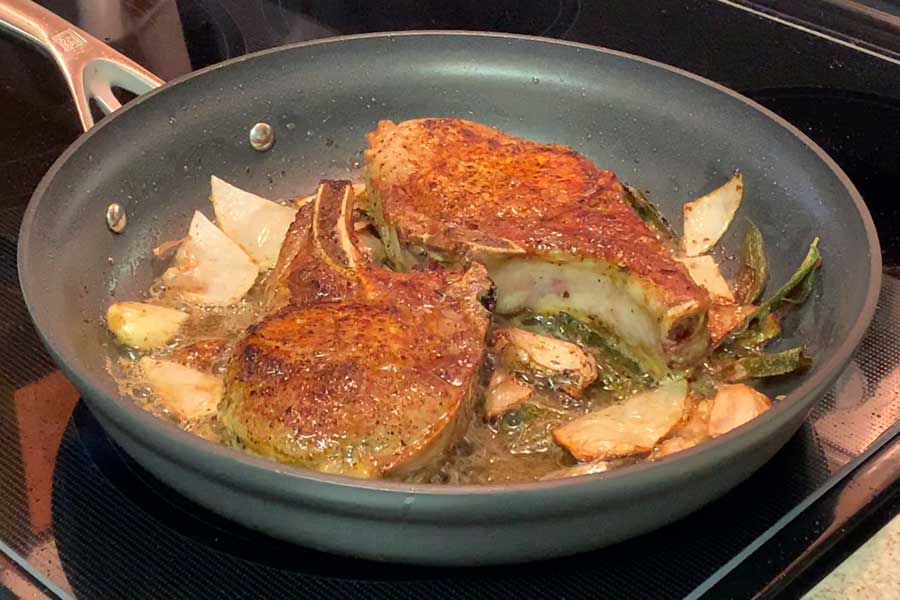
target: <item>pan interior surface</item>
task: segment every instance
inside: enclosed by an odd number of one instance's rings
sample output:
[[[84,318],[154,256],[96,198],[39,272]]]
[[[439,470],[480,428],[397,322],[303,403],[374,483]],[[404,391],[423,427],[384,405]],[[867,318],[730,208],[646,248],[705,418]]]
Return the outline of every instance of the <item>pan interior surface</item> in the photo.
[[[529,38],[467,34],[370,36],[297,46],[233,61],[176,82],[137,101],[84,137],[56,164],[35,195],[27,214],[20,243],[20,272],[26,299],[41,334],[71,377],[109,419],[121,426],[153,420],[121,397],[105,366],[113,352],[101,318],[111,300],[140,298],[151,280],[167,266],[150,252],[159,242],[183,237],[195,208],[212,217],[208,185],[212,174],[268,198],[287,198],[311,193],[320,178],[359,178],[365,136],[380,120],[449,115],[482,122],[529,139],[566,144],[650,195],[678,230],[682,203],[719,186],[738,168],[744,175],[745,195],[740,214],[758,225],[766,240],[771,269],[770,290],[787,279],[800,262],[811,240],[819,235],[824,264],[814,296],[788,319],[778,348],[806,344],[816,363],[806,374],[766,385],[768,395],[788,394],[787,404],[820,392],[848,357],[873,312],[878,275],[878,249],[870,219],[846,179],[806,142],[760,109],[696,78],[621,54]],[[248,142],[249,128],[263,120],[275,128],[276,142],[268,152],[255,152]],[[107,229],[103,214],[112,201],[123,205],[129,217],[126,231],[118,236]],[[739,223],[721,244],[722,256],[736,253],[743,230]],[[177,438],[187,434],[153,425],[154,436]],[[281,466],[277,470],[295,474],[304,472]],[[429,486],[405,486],[411,490],[434,490]],[[309,479],[333,480],[307,473]]]

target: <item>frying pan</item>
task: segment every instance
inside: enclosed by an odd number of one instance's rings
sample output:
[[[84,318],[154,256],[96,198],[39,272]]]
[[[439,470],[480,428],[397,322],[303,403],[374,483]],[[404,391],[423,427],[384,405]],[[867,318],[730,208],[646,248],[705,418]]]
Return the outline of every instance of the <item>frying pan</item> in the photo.
[[[163,84],[151,74],[50,13],[23,0],[0,2],[0,20],[45,48],[63,69],[87,133],[64,152],[38,186],[24,216],[19,241],[19,273],[24,297],[41,337],[108,433],[143,466],[173,488],[218,513],[270,535],[327,551],[381,560],[452,565],[512,562],[569,554],[619,541],[671,522],[723,494],[768,460],[800,426],[811,407],[844,368],[872,317],[880,285],[880,251],[872,220],[854,186],[825,153],[795,128],[762,107],[710,81],[649,60],[601,48],[531,37],[463,32],[431,32],[353,36],[292,45],[232,60]],[[457,487],[354,480],[280,464],[200,439],[144,412],[121,395],[105,367],[112,350],[101,316],[113,299],[136,299],[163,267],[149,252],[158,242],[182,236],[195,208],[211,214],[207,199],[211,173],[269,198],[288,197],[311,191],[320,177],[352,177],[360,167],[363,136],[383,117],[398,120],[419,116],[460,116],[484,122],[528,138],[566,143],[650,194],[677,226],[681,203],[717,186],[737,167],[744,173],[746,194],[741,211],[761,228],[768,245],[773,286],[787,280],[814,236],[820,236],[824,262],[814,296],[787,320],[785,345],[807,344],[816,362],[805,375],[769,382],[763,391],[783,398],[766,414],[725,435],[674,456],[602,474],[549,482]],[[276,142],[267,152],[255,151],[248,142],[248,132],[257,121],[271,124]],[[121,234],[111,233],[103,216],[113,201],[124,207],[128,224]],[[148,92],[120,109],[110,86]],[[87,96],[110,115],[94,127]],[[737,232],[723,241],[724,253],[736,252]]]

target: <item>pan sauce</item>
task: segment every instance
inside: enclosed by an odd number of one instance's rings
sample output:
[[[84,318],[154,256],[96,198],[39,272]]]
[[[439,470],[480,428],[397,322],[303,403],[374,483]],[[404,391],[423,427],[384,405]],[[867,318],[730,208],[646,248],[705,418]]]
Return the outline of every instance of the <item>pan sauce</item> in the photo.
[[[561,391],[539,387],[527,405],[521,409],[508,412],[501,418],[488,421],[484,418],[482,393],[476,399],[477,407],[461,442],[455,446],[438,470],[406,477],[406,481],[455,484],[485,484],[536,480],[560,472],[577,464],[570,454],[553,441],[552,429],[590,411],[612,404],[626,396],[648,387],[649,379],[622,366],[622,358],[605,349],[591,348],[601,370],[600,381],[589,387],[582,398],[576,399]],[[201,307],[183,302],[157,279],[148,291],[148,302],[185,311],[190,315],[188,322],[170,343],[144,354],[121,345],[113,345],[117,359],[110,364],[110,371],[117,380],[121,393],[133,399],[137,405],[158,417],[171,421],[186,431],[218,443],[235,444],[214,415],[193,419],[181,419],[168,408],[146,382],[137,363],[141,355],[169,361],[198,342],[223,339],[226,348],[236,342],[246,328],[262,317],[262,292],[267,282],[262,277],[239,305],[231,307]],[[551,331],[522,317],[510,319],[494,316],[494,327],[522,326],[550,336]],[[211,373],[222,376],[225,372],[229,353],[225,350],[211,362]],[[633,463],[646,458],[642,456],[610,460],[599,468],[606,469]],[[495,358],[490,354],[482,373],[481,390],[485,388]],[[694,436],[696,444],[709,437],[702,433]]]
[[[490,348],[482,369],[474,411],[461,441],[452,447],[441,463],[404,477],[407,481],[457,484],[518,482],[598,472],[643,460],[654,460],[690,447],[744,423],[769,408],[770,401],[741,381],[798,371],[808,360],[800,348],[776,354],[762,353],[762,347],[780,333],[780,307],[803,302],[810,291],[819,258],[815,240],[796,275],[769,300],[758,307],[767,309],[760,321],[746,331],[751,341],[736,344],[726,341],[701,364],[673,374],[665,381],[681,381],[676,413],[669,410],[665,428],[651,434],[660,416],[631,405],[634,398],[652,396],[668,386],[664,381],[657,385],[649,374],[607,344],[607,339],[569,315],[492,315],[492,329],[515,328],[578,344],[574,349],[592,356],[597,370],[582,391],[572,391],[571,381],[554,380],[561,372],[515,371],[513,377],[532,388],[529,398],[488,419],[485,415],[485,397],[492,390],[491,375],[513,368]],[[146,303],[181,310],[186,316],[169,342],[141,351],[118,343],[108,367],[123,394],[154,415],[175,422],[180,428],[219,443],[241,446],[219,421],[213,403],[202,417],[178,416],[156,391],[139,362],[149,359],[186,365],[217,385],[219,394],[232,346],[266,314],[263,299],[270,271],[265,273],[231,306],[208,307],[186,302],[184,293],[166,287],[165,275],[153,282]],[[385,253],[371,226],[358,219],[361,246],[374,262],[383,262]],[[712,257],[699,256],[707,261],[698,272],[706,278],[712,270],[722,286],[741,289],[742,281],[725,282]],[[669,227],[645,198],[635,208],[638,213],[649,213],[649,221],[662,221],[658,228]],[[760,233],[751,223],[746,239],[759,244],[755,251],[765,259]],[[733,298],[719,307],[754,312],[753,299],[738,305]],[[757,280],[751,298],[757,298],[763,289]],[[272,206],[266,210],[282,211],[286,208],[258,198]],[[596,446],[597,431],[609,436]],[[710,334],[714,335],[715,323],[710,310]],[[749,270],[764,278],[766,268]],[[726,332],[741,322],[732,318]],[[178,247],[178,241],[162,247]],[[692,268],[691,276],[699,282]]]

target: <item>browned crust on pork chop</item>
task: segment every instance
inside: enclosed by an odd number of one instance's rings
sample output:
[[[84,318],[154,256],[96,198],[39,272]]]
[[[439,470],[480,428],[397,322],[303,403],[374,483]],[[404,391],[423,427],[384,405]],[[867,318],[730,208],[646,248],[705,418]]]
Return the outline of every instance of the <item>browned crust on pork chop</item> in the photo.
[[[483,358],[489,315],[478,299],[491,287],[483,266],[419,273],[394,273],[371,266],[356,248],[351,218],[353,197],[349,182],[324,182],[314,202],[301,209],[287,236],[269,290],[274,312],[251,328],[235,349],[226,378],[226,394],[219,411],[222,422],[240,443],[262,455],[324,471],[371,478],[403,474],[436,465],[447,448],[461,436],[471,416],[478,371]]]
[[[639,218],[624,197],[624,189],[613,172],[595,167],[590,160],[564,145],[539,143],[518,138],[479,123],[453,118],[422,118],[395,123],[384,119],[367,137],[369,147],[365,152],[370,195],[377,194],[385,218],[403,240],[456,253],[530,255],[556,260],[598,259],[628,270],[658,287],[668,305],[692,303],[704,308],[709,301],[705,292],[694,283],[658,234]]]

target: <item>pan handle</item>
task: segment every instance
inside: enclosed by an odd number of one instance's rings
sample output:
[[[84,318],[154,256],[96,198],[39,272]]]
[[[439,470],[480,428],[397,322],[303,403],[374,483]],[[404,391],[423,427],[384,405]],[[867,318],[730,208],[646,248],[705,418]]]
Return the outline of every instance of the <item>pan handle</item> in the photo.
[[[36,44],[48,52],[60,68],[75,102],[77,111],[84,130],[88,130],[94,123],[89,100],[94,100],[103,113],[109,114],[122,106],[113,94],[112,87],[118,87],[140,95],[163,84],[162,80],[99,40],[30,0],[0,0],[0,29],[6,29]]]

